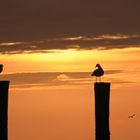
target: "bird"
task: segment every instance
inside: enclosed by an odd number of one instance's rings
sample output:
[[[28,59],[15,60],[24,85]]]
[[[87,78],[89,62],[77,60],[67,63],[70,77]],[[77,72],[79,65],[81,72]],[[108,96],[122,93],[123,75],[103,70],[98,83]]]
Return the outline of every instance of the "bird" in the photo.
[[[134,118],[135,115],[136,117],[136,114],[134,114],[127,117],[130,118]]]
[[[0,74],[3,70],[3,64],[0,64]]]
[[[96,64],[95,69],[92,73],[91,76],[95,76],[96,78],[96,83],[97,81],[97,77],[99,77],[99,81],[101,82],[101,75],[102,77],[104,75],[104,71],[100,64]]]

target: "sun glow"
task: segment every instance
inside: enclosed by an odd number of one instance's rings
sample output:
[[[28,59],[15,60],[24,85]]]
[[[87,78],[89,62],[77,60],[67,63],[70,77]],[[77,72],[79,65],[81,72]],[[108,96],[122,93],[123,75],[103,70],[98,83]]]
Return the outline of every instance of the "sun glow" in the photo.
[[[5,66],[5,72],[14,72],[39,71],[89,71],[96,63],[100,63],[104,64],[105,67],[111,67],[115,66],[117,63],[117,66],[127,64],[127,62],[131,62],[140,61],[140,49],[138,48],[126,48],[128,49],[123,49],[103,50],[78,50],[74,49],[62,50],[52,50],[48,53],[38,53],[26,54],[6,55],[1,55],[1,61]]]

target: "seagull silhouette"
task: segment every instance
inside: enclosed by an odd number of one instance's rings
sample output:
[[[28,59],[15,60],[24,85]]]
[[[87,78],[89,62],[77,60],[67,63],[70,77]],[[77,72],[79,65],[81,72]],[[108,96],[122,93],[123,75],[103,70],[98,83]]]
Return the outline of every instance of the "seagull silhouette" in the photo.
[[[134,114],[127,117],[130,118],[134,118],[135,115],[136,117],[136,114]]]
[[[3,64],[0,64],[0,74],[3,70]]]
[[[100,64],[96,64],[95,69],[91,75],[91,76],[95,76],[96,78],[96,83],[97,81],[97,77],[99,77],[99,81],[101,82],[101,76],[105,75],[104,74],[104,71]]]

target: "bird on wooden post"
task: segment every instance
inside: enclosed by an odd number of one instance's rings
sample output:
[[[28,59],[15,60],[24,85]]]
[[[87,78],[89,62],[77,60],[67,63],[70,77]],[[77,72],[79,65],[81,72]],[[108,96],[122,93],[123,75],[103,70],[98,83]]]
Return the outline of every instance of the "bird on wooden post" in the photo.
[[[3,64],[0,64],[0,74],[3,70]]]
[[[99,78],[99,82],[101,82],[101,76],[105,75],[104,74],[104,71],[100,64],[96,64],[95,69],[91,75],[91,76],[95,76],[96,78],[96,83],[97,81],[98,76]]]

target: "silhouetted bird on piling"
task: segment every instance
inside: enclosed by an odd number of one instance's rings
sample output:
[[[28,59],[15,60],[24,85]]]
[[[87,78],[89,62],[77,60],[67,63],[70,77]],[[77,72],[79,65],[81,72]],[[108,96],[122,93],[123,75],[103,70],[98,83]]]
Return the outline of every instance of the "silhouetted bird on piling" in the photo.
[[[3,70],[3,66],[4,65],[0,64],[0,74]]]
[[[96,83],[97,81],[97,77],[99,77],[99,81],[101,82],[101,76],[105,75],[104,74],[104,71],[100,65],[101,64],[96,64],[95,69],[91,75],[91,76],[95,76],[96,78]]]

